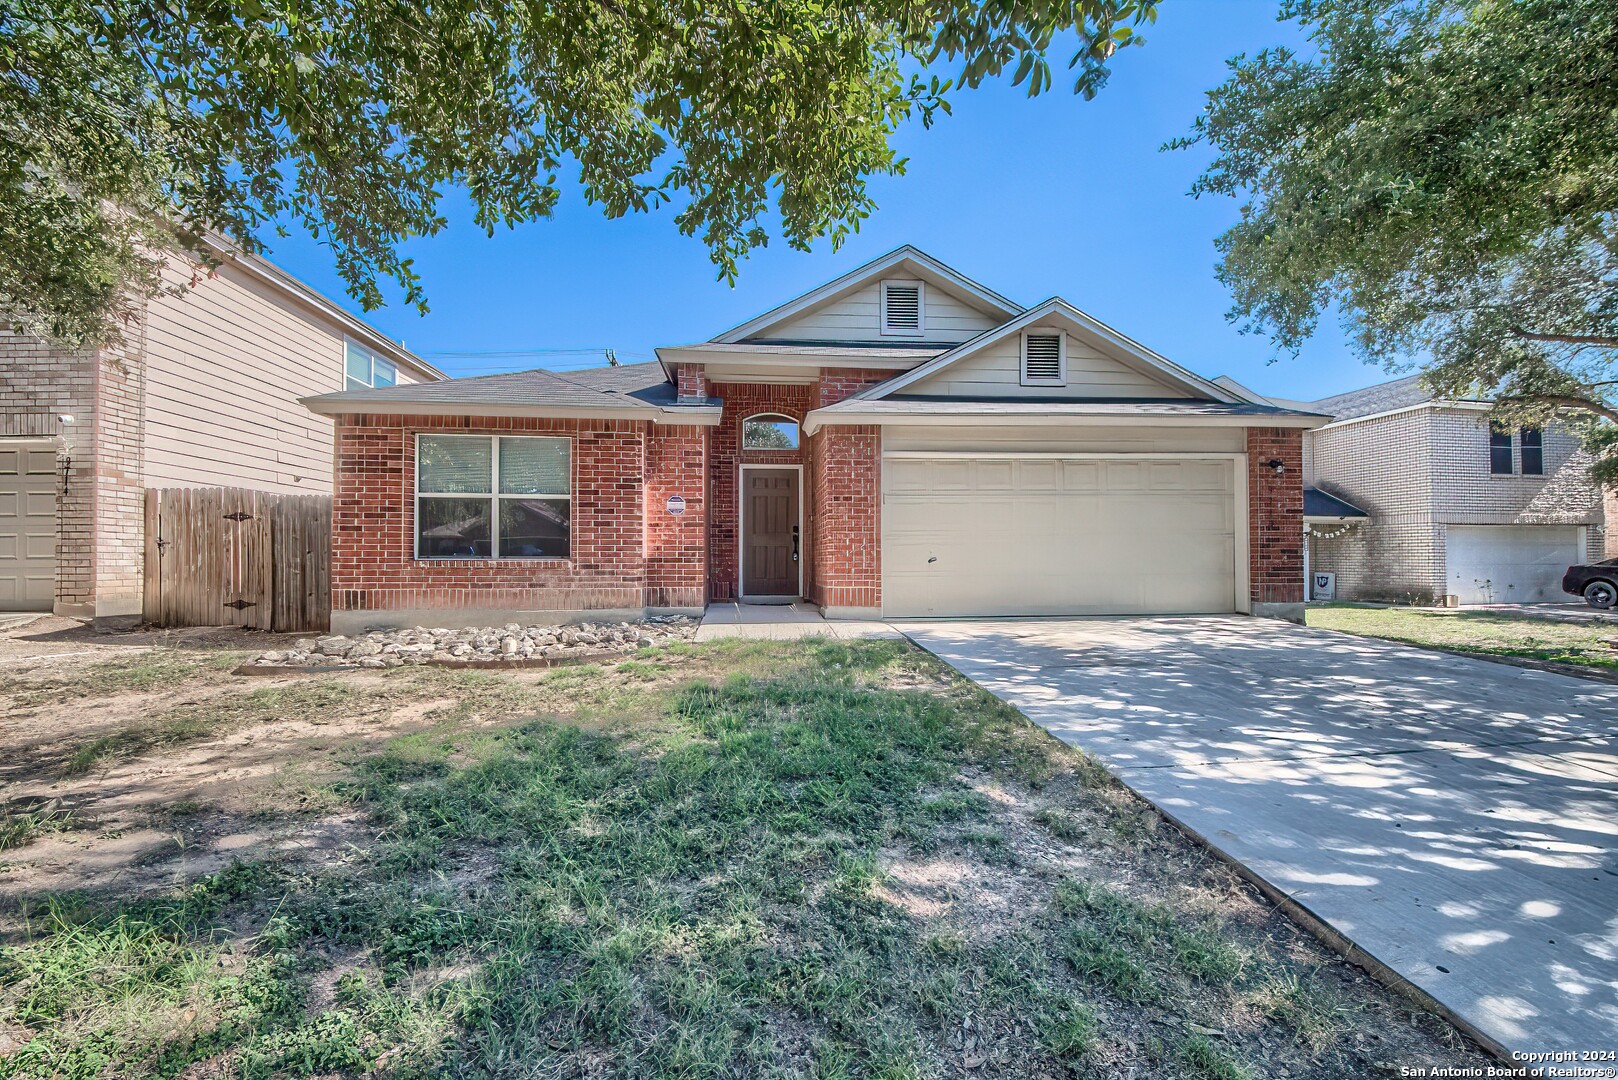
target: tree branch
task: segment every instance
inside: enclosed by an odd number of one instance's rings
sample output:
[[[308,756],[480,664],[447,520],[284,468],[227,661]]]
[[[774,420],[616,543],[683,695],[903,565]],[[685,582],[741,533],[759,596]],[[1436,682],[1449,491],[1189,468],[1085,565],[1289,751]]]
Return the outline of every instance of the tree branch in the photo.
[[[1571,395],[1537,394],[1525,394],[1497,398],[1495,404],[1500,405],[1545,405],[1578,410],[1592,413],[1618,424],[1618,409],[1595,400]]]
[[[1522,339],[1539,342],[1566,344],[1607,348],[1618,348],[1618,337],[1599,335],[1582,335],[1532,332],[1522,327],[1513,326],[1512,333]]]

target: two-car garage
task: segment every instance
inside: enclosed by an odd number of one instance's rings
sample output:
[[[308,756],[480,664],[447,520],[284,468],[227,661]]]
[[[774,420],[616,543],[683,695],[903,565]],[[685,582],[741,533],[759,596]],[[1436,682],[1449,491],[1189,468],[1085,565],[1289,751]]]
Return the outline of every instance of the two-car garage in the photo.
[[[1072,453],[960,453],[944,451],[896,451],[884,455],[882,469],[883,613],[890,617],[1026,616],[1074,614],[1172,614],[1232,612],[1245,582],[1244,483],[1236,454]]]

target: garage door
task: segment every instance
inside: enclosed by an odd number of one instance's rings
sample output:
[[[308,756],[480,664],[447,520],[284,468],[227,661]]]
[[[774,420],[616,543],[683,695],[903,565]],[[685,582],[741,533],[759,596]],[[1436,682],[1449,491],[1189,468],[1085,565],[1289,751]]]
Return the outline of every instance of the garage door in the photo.
[[[0,611],[50,610],[53,604],[56,512],[56,453],[50,444],[7,446],[0,442]]]
[[[1580,526],[1453,526],[1446,529],[1448,591],[1463,604],[1496,603],[1518,603],[1571,600],[1559,587],[1567,566],[1584,561]]]
[[[883,610],[891,617],[1232,612],[1236,594],[1235,467],[1230,459],[1185,459],[913,456],[887,455],[883,469]]]

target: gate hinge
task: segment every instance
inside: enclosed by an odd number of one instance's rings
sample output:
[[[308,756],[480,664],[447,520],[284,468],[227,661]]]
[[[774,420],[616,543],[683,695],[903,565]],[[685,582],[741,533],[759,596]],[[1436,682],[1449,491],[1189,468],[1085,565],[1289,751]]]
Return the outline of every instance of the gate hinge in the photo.
[[[227,520],[231,520],[239,522],[252,519],[254,515],[241,511],[236,511],[222,516]]]
[[[252,607],[257,606],[256,602],[248,601],[241,598],[236,599],[222,605],[239,611]]]

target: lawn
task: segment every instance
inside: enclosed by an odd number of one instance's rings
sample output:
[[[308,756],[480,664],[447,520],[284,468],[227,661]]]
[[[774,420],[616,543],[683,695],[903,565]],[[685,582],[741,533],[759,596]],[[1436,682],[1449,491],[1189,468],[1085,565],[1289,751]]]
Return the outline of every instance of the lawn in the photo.
[[[1402,1064],[1484,1065],[1455,1032],[1338,961],[1084,758],[903,641],[731,642],[651,649],[618,664],[515,674],[417,668],[255,681],[226,673],[231,654],[147,654],[144,660],[15,670],[2,687],[10,808],[0,832],[0,1077],[429,1076],[751,1077],[1116,1076],[1183,1078],[1394,1076]]]
[[[1308,606],[1306,620],[1310,626],[1481,655],[1510,657],[1618,671],[1618,625],[1606,622],[1575,622],[1499,612],[1392,607],[1382,608],[1334,604]]]

